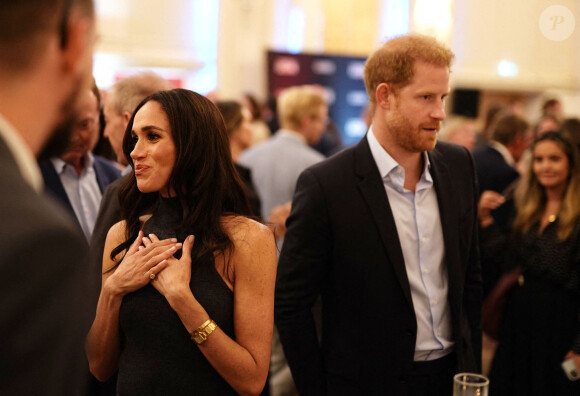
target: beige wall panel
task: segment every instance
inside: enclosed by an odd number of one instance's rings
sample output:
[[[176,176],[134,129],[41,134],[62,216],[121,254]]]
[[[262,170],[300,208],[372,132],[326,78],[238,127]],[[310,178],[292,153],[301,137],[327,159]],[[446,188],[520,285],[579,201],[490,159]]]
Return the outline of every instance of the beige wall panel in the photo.
[[[324,40],[325,53],[366,56],[375,48],[379,20],[380,0],[324,0],[325,23]]]
[[[562,0],[557,3],[568,7],[576,17],[577,28],[568,39],[561,41],[551,41],[541,33],[539,22],[542,11],[554,3],[543,0],[477,1],[454,1],[454,32],[451,47],[458,56],[454,66],[454,81],[456,85],[486,88],[534,90],[542,90],[548,88],[579,88],[578,55],[580,51],[580,2],[573,0]],[[503,59],[513,62],[519,67],[519,74],[512,78],[499,77],[496,70],[498,62]]]

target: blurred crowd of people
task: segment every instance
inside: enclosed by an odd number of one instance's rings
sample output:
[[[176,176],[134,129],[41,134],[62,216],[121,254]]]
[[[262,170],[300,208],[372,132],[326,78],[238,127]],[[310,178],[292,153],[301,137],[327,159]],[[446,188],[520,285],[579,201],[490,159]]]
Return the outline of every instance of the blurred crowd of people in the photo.
[[[566,359],[580,368],[580,118],[568,118],[559,99],[546,100],[536,118],[528,119],[515,106],[491,105],[480,129],[476,120],[444,114],[453,52],[432,37],[411,34],[391,39],[369,56],[363,73],[370,102],[364,117],[369,129],[358,144],[344,148],[321,86],[292,86],[262,103],[248,92],[236,99],[209,97],[174,86],[152,71],[121,78],[108,91],[100,90],[91,75],[96,23],[92,0],[25,0],[0,3],[0,136],[0,217],[3,221],[0,248],[0,395],[105,395],[258,394],[275,396],[384,394],[449,396],[457,372],[482,372],[490,377],[491,395],[580,395],[580,382],[571,381],[561,366]]]

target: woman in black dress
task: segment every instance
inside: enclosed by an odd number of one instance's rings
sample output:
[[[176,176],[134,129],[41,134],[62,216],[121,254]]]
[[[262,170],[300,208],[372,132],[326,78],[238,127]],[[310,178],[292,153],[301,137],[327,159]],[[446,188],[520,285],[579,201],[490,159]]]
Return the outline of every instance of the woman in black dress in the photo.
[[[133,169],[133,175],[122,188],[120,194],[122,221],[111,228],[107,237],[103,262],[103,281],[95,319],[87,339],[87,353],[91,371],[99,380],[105,380],[118,370],[117,394],[122,395],[202,395],[259,394],[264,386],[268,370],[272,331],[276,252],[273,234],[267,227],[244,216],[249,210],[243,187],[232,163],[225,126],[218,110],[209,100],[191,91],[177,89],[153,94],[139,105],[128,125],[123,144],[125,154]]]
[[[513,223],[514,237],[509,248],[517,254],[510,255],[522,267],[522,276],[508,303],[497,349],[490,374],[490,395],[496,396],[539,395],[580,395],[580,382],[569,381],[560,364],[566,359],[571,357],[580,368],[580,165],[577,150],[568,137],[556,132],[549,132],[537,139],[532,146],[533,157],[527,175],[520,184],[516,193],[516,215]]]

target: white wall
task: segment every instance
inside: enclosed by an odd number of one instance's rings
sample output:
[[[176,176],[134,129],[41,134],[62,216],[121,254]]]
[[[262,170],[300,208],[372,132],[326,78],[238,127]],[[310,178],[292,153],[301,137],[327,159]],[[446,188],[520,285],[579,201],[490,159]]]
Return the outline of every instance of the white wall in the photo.
[[[216,32],[198,30],[199,7],[219,4],[219,15],[217,68],[218,96],[224,98],[237,98],[243,92],[251,92],[264,99],[266,92],[266,53],[268,49],[285,50],[289,39],[301,40],[303,51],[323,53],[325,42],[332,43],[333,53],[341,53],[336,43],[345,42],[344,51],[354,53],[346,24],[344,30],[336,29],[337,21],[331,18],[341,13],[329,12],[329,7],[344,7],[350,10],[365,7],[385,10],[398,8],[383,6],[398,0],[167,0],[95,0],[98,8],[101,39],[97,50],[123,59],[124,64],[135,65],[172,67],[177,77],[193,73],[205,64],[199,55],[203,48],[203,41],[215,39]],[[445,39],[457,56],[452,75],[452,86],[487,90],[509,90],[533,93],[537,97],[555,95],[563,100],[567,113],[574,116],[580,112],[580,0],[436,0],[440,4],[450,4],[451,16],[448,20],[450,32]],[[550,41],[540,30],[540,16],[545,8],[554,4],[566,6],[576,18],[577,26],[569,38],[562,41]],[[434,4],[434,0],[408,0],[408,10],[400,16],[410,20],[411,29],[422,30],[416,18],[416,7]],[[288,24],[289,11],[298,6],[304,13],[304,31],[296,33]],[[513,62],[519,72],[514,77],[500,77],[496,66],[502,60]],[[392,19],[393,16],[377,15],[377,32],[369,32],[368,42],[374,43],[381,32],[379,21]],[[364,45],[364,38],[356,37],[361,48],[356,55],[371,52]],[[192,79],[191,89],[195,89],[201,80]],[[447,18],[434,18],[431,24]],[[333,26],[332,30],[324,30],[325,26]],[[429,27],[436,33],[438,26]]]
[[[459,86],[466,86],[484,89],[506,89],[519,90],[580,89],[579,59],[580,47],[580,2],[573,0],[561,0],[557,2],[542,0],[485,0],[461,1],[455,0],[454,5],[454,31],[451,45],[457,57],[454,69],[454,83]],[[563,41],[551,41],[541,32],[539,24],[541,14],[547,7],[554,4],[564,5],[576,15],[578,24],[572,36]],[[500,77],[497,72],[497,65],[502,60],[513,62],[519,69],[518,75],[513,77]]]
[[[221,0],[220,11],[218,70],[218,87],[217,91],[218,97],[225,99],[236,99],[245,91],[262,97],[266,90],[266,50],[271,47],[272,37],[272,31],[271,27],[274,13],[273,0]]]

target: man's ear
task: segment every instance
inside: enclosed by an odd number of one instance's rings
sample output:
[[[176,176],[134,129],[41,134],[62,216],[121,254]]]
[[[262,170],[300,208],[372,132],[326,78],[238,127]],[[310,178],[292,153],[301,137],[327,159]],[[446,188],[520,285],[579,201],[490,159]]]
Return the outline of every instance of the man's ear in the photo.
[[[386,83],[380,83],[377,87],[375,93],[376,101],[377,105],[383,109],[387,110],[391,108],[392,102],[392,96],[393,92],[391,87]]]
[[[89,17],[84,14],[78,9],[73,8],[69,14],[65,32],[66,36],[63,40],[64,44],[62,48],[63,62],[63,69],[67,72],[72,72],[77,75],[84,73],[86,68],[90,66],[86,62],[92,58],[92,54],[94,42],[94,21]]]
[[[128,124],[131,118],[132,114],[130,112],[124,111],[122,115],[124,120],[126,124]]]
[[[310,124],[311,122],[311,118],[309,115],[305,115],[300,118],[300,129],[303,130],[307,128]]]

